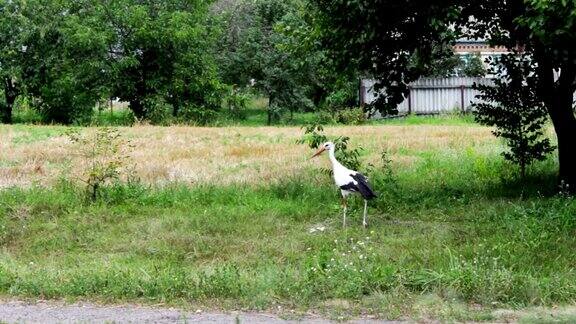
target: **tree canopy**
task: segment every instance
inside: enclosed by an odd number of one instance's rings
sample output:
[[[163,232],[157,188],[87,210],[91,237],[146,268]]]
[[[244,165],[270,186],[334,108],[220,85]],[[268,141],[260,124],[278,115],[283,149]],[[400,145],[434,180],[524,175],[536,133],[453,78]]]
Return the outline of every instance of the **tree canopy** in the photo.
[[[168,1],[94,0],[74,1],[70,0],[38,1],[0,1],[0,38],[0,76],[4,84],[3,121],[10,122],[9,118],[16,95],[26,95],[47,122],[72,123],[89,119],[96,102],[113,96],[128,103],[136,118],[147,119],[154,115],[171,113],[175,116],[198,109],[202,110],[219,109],[219,82],[212,53],[212,46],[216,34],[209,21],[208,3],[204,1],[172,0]]]
[[[536,64],[536,96],[545,106],[554,126],[558,141],[560,168],[560,181],[574,190],[576,186],[576,156],[572,144],[576,134],[576,120],[573,110],[573,94],[576,89],[576,49],[573,45],[576,38],[576,3],[572,1],[520,0],[506,1],[405,1],[387,0],[379,1],[357,0],[312,0],[312,7],[318,14],[318,31],[324,45],[341,66],[352,65],[378,79],[380,88],[385,87],[387,92],[379,99],[382,111],[393,107],[403,99],[408,83],[420,77],[434,61],[450,54],[438,49],[460,37],[476,39],[484,38],[493,45],[502,45],[512,49],[516,48],[522,51]],[[559,72],[559,78],[555,79],[555,72]]]

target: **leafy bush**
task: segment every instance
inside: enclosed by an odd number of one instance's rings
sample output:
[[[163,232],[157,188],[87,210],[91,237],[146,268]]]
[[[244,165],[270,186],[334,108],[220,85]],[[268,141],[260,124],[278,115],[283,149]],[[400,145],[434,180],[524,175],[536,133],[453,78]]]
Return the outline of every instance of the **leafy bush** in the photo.
[[[367,117],[362,108],[350,108],[348,109],[344,109],[331,113],[327,111],[321,111],[316,114],[315,121],[316,124],[334,124],[336,123],[348,125],[359,125],[363,124],[367,121]]]
[[[358,88],[358,84],[355,80],[355,78],[346,78],[343,80],[337,80],[333,90],[328,94],[325,101],[325,105],[327,109],[334,112],[340,110],[352,107],[356,104]]]
[[[165,125],[171,123],[171,115],[172,107],[163,97],[159,96],[152,96],[147,98],[143,101],[145,113],[147,120],[151,123],[155,125]]]
[[[232,87],[228,93],[225,98],[225,102],[227,106],[228,110],[230,114],[234,119],[238,119],[242,120],[246,119],[246,108],[247,104],[250,99],[250,95],[242,90],[238,90],[234,87]]]
[[[189,123],[202,125],[206,125],[216,120],[218,116],[218,111],[211,107],[202,106],[198,106],[191,104],[189,104],[183,107],[182,107],[178,114],[178,121],[185,123]]]
[[[335,118],[338,123],[349,125],[359,125],[365,123],[367,119],[365,114],[362,108],[353,108],[351,109],[345,109],[338,111]]]
[[[38,111],[41,116],[43,121],[47,123],[76,124],[81,125],[85,125],[89,123],[92,117],[94,104],[96,102],[88,98],[81,98],[83,94],[67,93],[58,87],[53,89],[46,89],[43,97],[34,102],[33,107]]]
[[[483,101],[474,105],[475,109],[474,113],[477,121],[482,124],[497,127],[493,132],[495,136],[504,138],[511,151],[503,153],[504,158],[520,166],[521,178],[525,178],[526,167],[536,160],[544,160],[554,149],[548,138],[544,138],[544,126],[547,120],[547,112],[543,102],[536,96],[536,78],[528,72],[534,71],[535,67],[527,57],[523,55],[512,54],[503,56],[499,59],[492,62],[492,72],[500,77],[494,79],[494,86],[480,85],[475,86],[482,93],[477,97]]]
[[[317,113],[315,117],[315,123],[318,124],[333,124],[337,122],[330,112],[326,111],[321,111]]]
[[[76,131],[71,131],[68,135],[72,142],[78,144],[78,151],[80,155],[85,161],[87,168],[81,176],[81,180],[86,183],[86,190],[87,198],[93,202],[97,200],[100,194],[102,187],[112,182],[119,180],[122,170],[126,168],[127,157],[126,152],[129,142],[121,138],[117,129],[111,128],[99,128],[94,135],[84,135],[80,134]]]

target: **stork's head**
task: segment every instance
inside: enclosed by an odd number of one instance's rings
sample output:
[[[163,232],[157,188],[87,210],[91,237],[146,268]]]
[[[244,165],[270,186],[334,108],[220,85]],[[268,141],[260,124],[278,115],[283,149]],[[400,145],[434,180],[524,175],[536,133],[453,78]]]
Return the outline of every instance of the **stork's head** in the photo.
[[[327,142],[318,148],[320,149],[311,157],[313,158],[321,154],[325,151],[333,151],[335,148],[335,144],[332,142]]]

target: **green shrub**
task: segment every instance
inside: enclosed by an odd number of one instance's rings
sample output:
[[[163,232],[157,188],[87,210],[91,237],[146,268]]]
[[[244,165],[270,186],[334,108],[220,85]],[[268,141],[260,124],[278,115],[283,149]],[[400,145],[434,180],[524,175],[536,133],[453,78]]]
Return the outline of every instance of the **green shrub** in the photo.
[[[209,124],[215,121],[219,117],[218,111],[212,108],[204,106],[198,106],[190,104],[181,108],[178,115],[178,121],[184,123],[194,124],[205,125]]]
[[[144,106],[144,110],[146,111],[147,120],[151,123],[155,125],[167,125],[171,123],[172,116],[171,112],[173,108],[163,97],[159,96],[153,96],[146,98],[143,102]]]
[[[521,178],[526,178],[526,170],[533,162],[545,160],[548,154],[552,153],[555,148],[545,134],[545,126],[548,120],[548,115],[545,105],[537,95],[538,80],[534,78],[533,73],[537,67],[524,55],[508,54],[492,62],[491,72],[499,76],[493,80],[494,85],[474,85],[481,93],[477,96],[481,101],[473,105],[475,109],[474,114],[477,121],[482,124],[494,127],[493,134],[504,139],[510,150],[502,153],[505,159],[519,166]]]
[[[359,125],[365,123],[367,119],[365,114],[362,108],[352,108],[350,109],[345,109],[338,111],[335,118],[338,123],[349,125]]]
[[[99,198],[101,189],[112,182],[119,180],[122,172],[126,167],[127,156],[125,150],[130,145],[128,141],[122,139],[117,129],[109,128],[99,128],[96,133],[92,135],[83,135],[73,131],[68,134],[71,141],[78,145],[78,154],[85,160],[87,167],[81,176],[81,180],[86,183],[86,190],[87,198],[93,202]]]
[[[335,154],[338,160],[345,166],[353,170],[359,170],[362,166],[359,159],[360,153],[363,149],[360,147],[352,149],[348,147],[350,138],[346,136],[339,136],[330,138],[323,134],[323,125],[313,124],[304,127],[305,132],[304,136],[296,143],[303,144],[307,144],[311,149],[316,149],[326,142],[331,140],[335,145]]]
[[[229,112],[231,116],[235,119],[243,120],[246,119],[246,109],[248,102],[251,98],[249,94],[243,91],[235,89],[233,86],[225,98],[225,102]]]
[[[321,111],[317,113],[315,117],[315,123],[318,124],[333,124],[337,122],[330,112],[326,111]]]

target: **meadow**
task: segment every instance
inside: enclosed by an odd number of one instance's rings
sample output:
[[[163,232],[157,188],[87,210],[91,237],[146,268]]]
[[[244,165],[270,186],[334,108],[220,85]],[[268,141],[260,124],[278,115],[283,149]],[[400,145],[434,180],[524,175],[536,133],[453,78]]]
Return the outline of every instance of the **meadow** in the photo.
[[[342,228],[338,193],[324,169],[330,165],[326,157],[310,160],[311,149],[296,142],[304,133],[299,126],[271,127],[228,126],[224,127],[149,126],[119,127],[120,132],[133,146],[127,161],[135,181],[108,185],[96,202],[87,202],[80,176],[87,165],[67,136],[68,126],[0,125],[0,295],[11,298],[79,299],[111,303],[131,302],[212,308],[273,311],[288,316],[311,311],[339,319],[365,315],[388,319],[421,319],[493,321],[522,319],[521,310],[572,306],[576,298],[576,232],[576,203],[555,186],[555,158],[532,165],[528,178],[520,182],[517,169],[504,161],[500,154],[506,148],[485,128],[459,117],[412,117],[357,126],[330,126],[325,129],[329,136],[347,135],[353,147],[361,146],[363,167],[380,197],[370,205],[368,230],[361,227],[361,202],[353,201],[348,228]],[[573,311],[554,319],[574,320]],[[83,133],[95,132],[94,128],[76,128]]]

